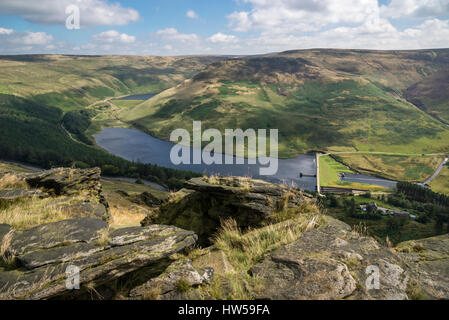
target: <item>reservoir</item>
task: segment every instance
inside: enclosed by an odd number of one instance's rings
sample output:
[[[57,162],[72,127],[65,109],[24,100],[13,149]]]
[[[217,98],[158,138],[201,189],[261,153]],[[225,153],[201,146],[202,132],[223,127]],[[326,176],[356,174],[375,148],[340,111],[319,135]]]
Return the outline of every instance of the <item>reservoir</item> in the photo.
[[[302,154],[293,159],[279,159],[278,164],[278,172],[273,176],[259,176],[259,168],[262,167],[259,163],[252,165],[248,164],[245,158],[245,164],[236,164],[236,157],[228,155],[222,155],[223,163],[225,163],[225,159],[233,158],[233,164],[211,165],[201,164],[181,165],[174,165],[170,159],[170,152],[175,143],[168,141],[164,141],[153,137],[143,132],[137,130],[121,128],[105,128],[98,134],[94,135],[97,144],[104,149],[115,155],[131,161],[196,172],[204,174],[217,174],[225,176],[246,176],[271,182],[292,185],[308,191],[316,191],[316,160],[314,154]],[[346,174],[342,180],[386,187],[390,188],[395,186],[396,182],[366,175]],[[190,149],[191,159],[193,156],[193,147],[182,147]]]
[[[225,176],[248,176],[254,178],[277,183],[293,184],[302,189],[311,191],[315,191],[316,187],[316,178],[312,177],[316,174],[316,166],[315,155],[309,155],[303,154],[294,159],[279,159],[278,173],[273,176],[259,176],[259,172],[260,164],[251,165],[247,163],[247,158],[244,165],[236,164],[236,157],[226,155],[222,155],[223,163],[226,158],[233,158],[233,165],[228,164],[216,165],[218,164],[208,165],[203,164],[197,165],[173,165],[170,159],[170,152],[175,143],[157,139],[143,132],[137,130],[121,128],[105,128],[98,134],[94,135],[96,142],[99,146],[113,154],[128,160],[136,162],[154,164],[159,166],[196,172],[206,174],[217,174]],[[190,154],[193,155],[192,147],[182,147],[185,148],[190,148]],[[300,177],[300,172],[307,176]]]

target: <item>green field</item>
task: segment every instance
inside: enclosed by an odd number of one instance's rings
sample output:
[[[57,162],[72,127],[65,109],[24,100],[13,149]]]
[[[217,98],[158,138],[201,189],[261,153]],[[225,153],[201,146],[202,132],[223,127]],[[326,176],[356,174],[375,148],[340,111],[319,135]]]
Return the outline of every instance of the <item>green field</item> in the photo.
[[[355,153],[353,154],[340,154],[334,155],[338,160],[346,164],[350,167],[364,174],[376,175],[388,179],[399,181],[422,182],[431,176],[439,166],[444,159],[443,155],[424,156],[422,155],[391,155],[371,154]]]
[[[332,187],[354,189],[376,191],[385,191],[386,189],[379,186],[368,185],[364,184],[356,183],[345,181],[341,181],[339,177],[339,173],[353,173],[355,172],[340,163],[336,161],[330,156],[326,155],[327,156],[320,156],[320,185],[323,187]]]

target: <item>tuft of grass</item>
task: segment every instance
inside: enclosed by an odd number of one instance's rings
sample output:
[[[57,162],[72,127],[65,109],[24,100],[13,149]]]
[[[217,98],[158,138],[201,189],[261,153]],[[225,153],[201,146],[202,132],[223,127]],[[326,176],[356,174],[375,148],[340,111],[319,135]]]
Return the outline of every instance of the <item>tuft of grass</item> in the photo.
[[[100,237],[96,240],[96,244],[99,246],[104,246],[108,245],[110,241],[110,237],[109,228],[106,228],[99,231]]]
[[[4,236],[2,241],[0,244],[0,267],[2,267],[6,269],[7,270],[11,270],[16,268],[17,267],[16,263],[15,258],[7,253],[7,249],[8,249],[11,243],[14,231],[15,230],[11,230]]]
[[[158,286],[157,286],[147,289],[143,295],[142,299],[145,300],[159,300],[159,298],[162,292],[161,288]]]
[[[314,228],[320,224],[321,216],[317,213],[305,213],[299,215],[293,219],[276,224],[269,225],[259,229],[251,230],[245,233],[238,227],[236,221],[232,219],[222,221],[221,229],[216,235],[213,241],[215,247],[225,252],[230,262],[236,270],[246,272],[256,263],[260,261],[266,253],[296,240],[306,231]]]
[[[182,279],[180,279],[177,283],[176,287],[178,291],[182,292],[186,292],[190,290],[190,288],[191,288],[189,284],[186,280]]]

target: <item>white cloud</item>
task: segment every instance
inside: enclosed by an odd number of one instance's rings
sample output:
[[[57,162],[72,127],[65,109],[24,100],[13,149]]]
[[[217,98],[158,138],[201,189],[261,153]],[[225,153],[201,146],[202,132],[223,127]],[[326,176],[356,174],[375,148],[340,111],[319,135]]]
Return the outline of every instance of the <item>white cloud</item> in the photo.
[[[237,31],[247,31],[253,29],[259,29],[266,32],[277,33],[318,31],[329,25],[341,23],[363,23],[367,18],[379,11],[378,0],[316,0],[312,1],[308,0],[243,0],[252,4],[253,8],[251,11],[247,11],[235,12],[228,16],[229,21],[232,28]]]
[[[212,43],[233,43],[238,42],[238,38],[236,37],[237,36],[224,34],[220,32],[211,36],[209,39]]]
[[[41,0],[37,1],[21,0],[2,0],[0,3],[0,13],[9,14],[19,16],[28,21],[40,24],[59,24],[64,25],[68,16],[65,12],[66,6],[74,4],[80,8],[80,13],[81,27],[85,26],[104,25],[125,25],[139,20],[139,14],[136,10],[129,8],[124,8],[118,3],[111,4],[104,0],[60,0],[56,1],[52,0]]]
[[[12,29],[8,29],[0,27],[0,35],[9,35],[13,33],[15,31]]]
[[[7,53],[22,53],[27,52],[33,50],[33,53],[42,52],[46,51],[51,50],[49,46],[52,46],[53,36],[48,34],[44,32],[19,32],[9,29],[0,28],[0,43],[2,44],[0,48],[0,52]]]
[[[49,35],[44,32],[27,32],[26,34],[14,40],[16,43],[20,43],[28,45],[46,45],[50,43],[53,39],[53,35]]]
[[[156,34],[157,35],[163,40],[167,41],[186,42],[196,42],[200,39],[199,38],[196,34],[185,34],[181,33],[175,28],[165,28],[167,29],[162,29],[157,31]]]
[[[199,18],[198,14],[194,11],[192,10],[188,10],[186,14],[187,17],[191,19],[197,19]]]
[[[118,31],[114,30],[109,30],[93,36],[93,40],[105,43],[120,43],[125,44],[134,43],[136,39],[136,37],[135,36],[131,36],[124,33],[119,33]]]
[[[427,18],[439,16],[443,16],[449,14],[449,0],[391,0],[390,4],[381,6],[381,11],[383,16],[393,18],[415,17],[418,18]]]

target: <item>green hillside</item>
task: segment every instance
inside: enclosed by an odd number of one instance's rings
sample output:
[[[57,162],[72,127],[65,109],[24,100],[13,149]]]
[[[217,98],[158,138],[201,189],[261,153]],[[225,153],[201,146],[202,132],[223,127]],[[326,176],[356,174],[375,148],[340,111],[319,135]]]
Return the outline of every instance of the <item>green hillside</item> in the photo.
[[[406,90],[405,95],[408,100],[426,112],[449,125],[449,70],[444,70],[432,75],[415,84]]]
[[[333,151],[370,151],[418,154],[422,153],[445,152],[449,149],[449,132],[448,127],[404,98],[404,90],[449,66],[449,50],[409,51],[312,50],[286,52],[275,55],[227,60],[214,63],[192,78],[173,88],[165,91],[144,103],[121,111],[118,118],[163,139],[167,139],[173,129],[181,127],[191,130],[192,120],[203,120],[203,128],[278,128],[280,136],[280,157],[293,157],[301,152],[317,149]]]
[[[31,55],[27,56],[0,56],[0,159],[20,161],[45,167],[60,166],[76,166],[81,167],[100,166],[105,174],[146,178],[169,187],[179,187],[184,179],[195,176],[195,174],[151,166],[132,163],[111,155],[102,149],[95,147],[89,131],[98,127],[98,123],[92,123],[92,119],[102,112],[106,98],[134,94],[156,92],[175,85],[192,76],[209,64],[223,58],[217,57],[159,57],[91,56]],[[111,111],[107,107],[105,112]]]

